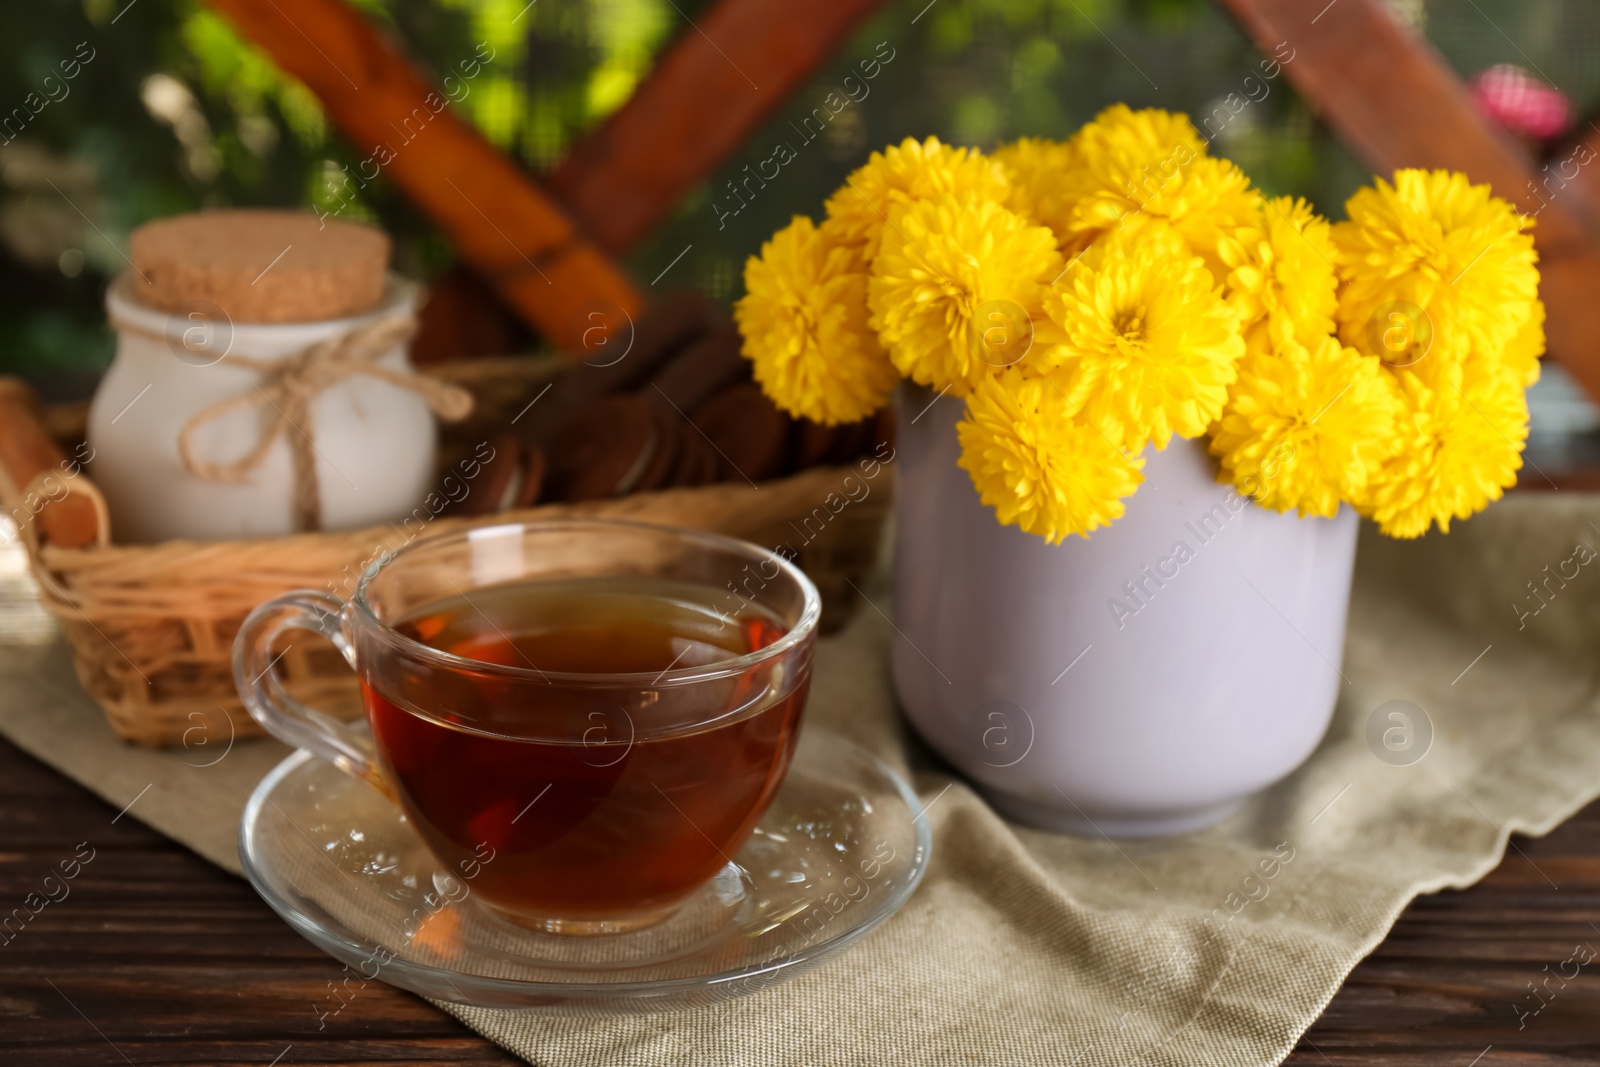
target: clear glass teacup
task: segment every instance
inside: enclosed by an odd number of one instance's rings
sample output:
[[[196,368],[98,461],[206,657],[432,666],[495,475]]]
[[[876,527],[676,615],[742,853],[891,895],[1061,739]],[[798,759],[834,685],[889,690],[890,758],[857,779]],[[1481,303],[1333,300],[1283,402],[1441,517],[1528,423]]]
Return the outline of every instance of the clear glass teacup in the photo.
[[[294,591],[264,603],[247,618],[234,644],[234,678],[248,710],[270,733],[374,784],[400,806],[436,858],[452,872],[471,868],[473,893],[499,914],[519,924],[553,932],[598,933],[634,930],[666,917],[729,864],[780,786],[794,749],[808,687],[821,600],[814,586],[794,564],[759,546],[712,534],[609,520],[563,520],[481,527],[424,538],[380,559],[365,572],[347,603],[326,592]],[[371,736],[293,699],[273,666],[285,632],[309,629],[330,638],[359,676]]]

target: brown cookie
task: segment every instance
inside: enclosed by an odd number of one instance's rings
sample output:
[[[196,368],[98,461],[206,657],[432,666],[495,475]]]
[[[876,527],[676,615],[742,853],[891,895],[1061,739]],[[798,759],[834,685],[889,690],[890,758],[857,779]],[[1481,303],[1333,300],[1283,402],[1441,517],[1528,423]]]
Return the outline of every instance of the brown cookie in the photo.
[[[581,408],[558,427],[548,447],[550,486],[556,499],[575,501],[619,496],[631,491],[649,465],[659,442],[655,414],[649,403],[634,395],[603,397]]]
[[[873,429],[866,450],[880,457],[892,457],[896,434],[897,420],[896,407],[890,403],[878,411],[873,420]]]
[[[838,465],[847,463],[871,448],[874,429],[874,420],[870,418],[855,423],[843,424],[836,428],[839,432],[830,451],[825,460],[827,464]]]
[[[476,516],[491,515],[508,509],[514,505],[525,481],[522,469],[521,446],[514,436],[501,433],[490,441],[494,453],[491,458],[482,463],[469,491],[456,510],[461,514]]]
[[[682,427],[680,434],[680,450],[678,460],[669,482],[671,487],[693,487],[708,484],[716,480],[719,467],[719,458],[697,429],[686,423],[679,423]]]
[[[665,357],[684,350],[693,340],[727,323],[727,312],[708,296],[695,289],[678,289],[652,304],[639,321],[628,357],[645,368],[636,370],[635,383],[643,381],[648,371],[657,368]]]
[[[695,423],[715,447],[724,466],[723,477],[758,482],[774,477],[783,470],[790,421],[754,383],[745,382],[726,388],[695,411]]]
[[[710,485],[724,480],[732,474],[713,445],[696,431],[696,437],[701,443],[696,485]]]
[[[648,465],[631,491],[636,492],[646,492],[666,487],[677,468],[685,434],[692,434],[696,432],[676,415],[668,412],[656,405],[651,405],[656,417],[657,447]]]
[[[806,419],[797,419],[795,423],[794,434],[793,467],[797,470],[803,470],[826,463],[832,454],[841,431],[839,427],[829,426]]]
[[[718,323],[725,324],[726,316],[710,298],[688,289],[652,306],[636,325],[632,338],[624,341],[612,336],[605,347],[597,348],[560,377],[519,420],[517,430],[523,440],[538,443],[549,441],[558,429],[578,409],[603,396],[631,391],[649,380],[665,362]]]
[[[741,337],[732,325],[724,323],[696,341],[672,359],[657,374],[643,394],[682,415],[692,414],[707,400],[731,385],[748,378],[750,364],[741,356]]]
[[[521,464],[522,480],[515,503],[515,507],[522,508],[534,506],[540,499],[548,471],[548,460],[544,449],[537,445],[530,445],[525,448]]]

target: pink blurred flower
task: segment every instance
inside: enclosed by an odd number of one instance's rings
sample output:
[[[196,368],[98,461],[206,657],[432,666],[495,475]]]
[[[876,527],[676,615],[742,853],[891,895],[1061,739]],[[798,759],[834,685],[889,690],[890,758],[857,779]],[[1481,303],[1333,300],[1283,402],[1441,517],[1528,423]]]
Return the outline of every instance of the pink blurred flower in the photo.
[[[1514,133],[1547,141],[1565,132],[1572,124],[1572,107],[1566,95],[1521,68],[1511,64],[1500,64],[1483,71],[1472,80],[1473,95],[1482,111],[1502,127]]]

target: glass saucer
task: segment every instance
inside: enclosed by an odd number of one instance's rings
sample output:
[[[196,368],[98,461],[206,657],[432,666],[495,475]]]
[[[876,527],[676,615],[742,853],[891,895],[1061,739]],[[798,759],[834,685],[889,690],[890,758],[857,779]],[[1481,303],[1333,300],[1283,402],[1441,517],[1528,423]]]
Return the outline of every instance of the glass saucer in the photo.
[[[565,1013],[611,1013],[697,1006],[764,989],[839,953],[887,919],[912,893],[926,869],[932,842],[915,793],[901,776],[862,748],[834,734],[808,727],[774,803],[733,861],[671,917],[641,931],[590,936],[536,932],[508,923],[472,896],[470,880],[452,874],[432,858],[403,814],[375,789],[301,750],[283,761],[256,787],[243,814],[239,851],[246,876],[265,901],[300,933],[366,979],[375,978],[434,999],[483,1007],[538,1007]]]

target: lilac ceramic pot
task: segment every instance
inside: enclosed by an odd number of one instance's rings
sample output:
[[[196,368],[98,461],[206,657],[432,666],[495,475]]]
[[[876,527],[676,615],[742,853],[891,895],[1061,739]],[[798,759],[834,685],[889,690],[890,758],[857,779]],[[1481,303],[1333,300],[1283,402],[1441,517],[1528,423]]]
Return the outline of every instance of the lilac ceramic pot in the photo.
[[[897,465],[894,682],[907,716],[928,743],[976,783],[999,812],[1026,823],[1077,833],[1137,836],[1181,832],[1208,825],[1298,766],[1320,742],[1343,684],[1340,666],[1359,520],[1347,507],[1331,520],[1268,512],[1216,480],[1216,466],[1201,442],[1175,439],[1165,451],[1146,451],[1145,480],[1116,524],[1057,545],[998,522],[957,463],[961,401],[918,391],[901,392]]]

